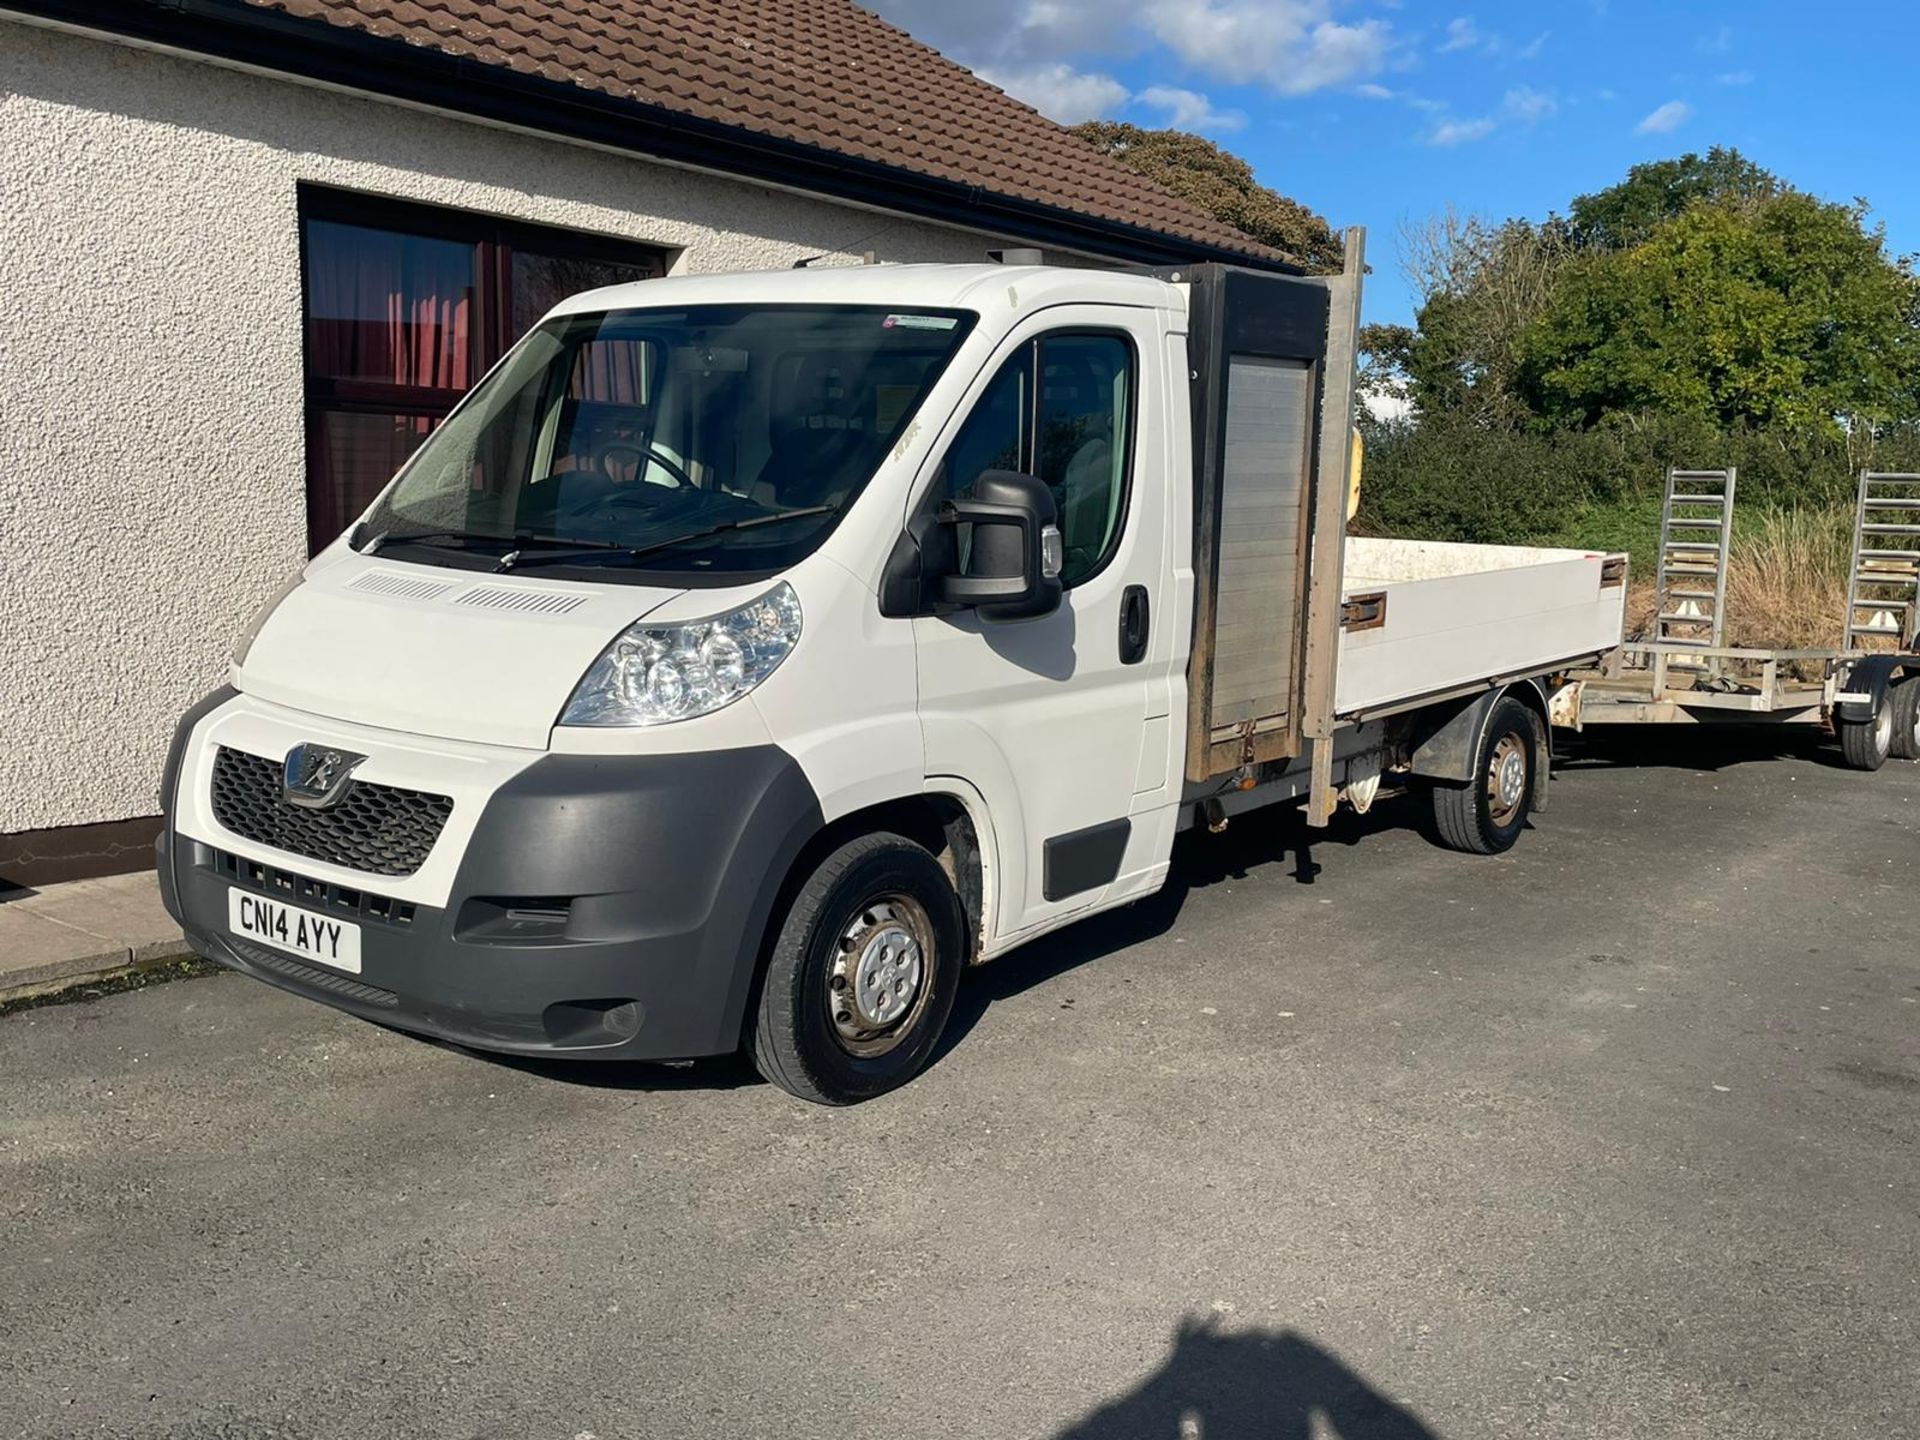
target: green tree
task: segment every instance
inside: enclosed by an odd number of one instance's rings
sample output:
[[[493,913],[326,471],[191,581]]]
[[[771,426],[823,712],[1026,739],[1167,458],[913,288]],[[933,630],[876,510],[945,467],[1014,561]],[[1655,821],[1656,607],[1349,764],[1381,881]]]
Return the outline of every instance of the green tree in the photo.
[[[1625,248],[1649,239],[1657,227],[1699,203],[1736,207],[1770,199],[1787,188],[1780,179],[1731,148],[1713,147],[1704,157],[1691,152],[1677,158],[1632,166],[1624,182],[1573,200],[1569,220],[1549,222],[1566,225],[1574,244],[1581,248]]]
[[[1724,425],[1834,426],[1859,420],[1879,424],[1915,413],[1916,291],[1912,274],[1886,256],[1882,235],[1863,229],[1863,211],[1782,191],[1737,203],[1695,202],[1633,246],[1592,251],[1564,270],[1545,309],[1519,342],[1518,385],[1536,414],[1552,422],[1591,426],[1619,414],[1698,415]]]
[[[1122,122],[1094,121],[1072,127],[1073,132],[1099,151],[1115,159],[1213,217],[1294,258],[1311,271],[1337,272],[1342,266],[1342,242],[1322,217],[1295,201],[1259,183],[1245,161],[1200,136],[1174,130],[1149,130]]]
[[[1485,425],[1512,426],[1530,418],[1517,383],[1524,337],[1550,304],[1562,271],[1573,253],[1565,230],[1514,219],[1498,225],[1451,213],[1402,235],[1404,268],[1424,296],[1416,333],[1401,354],[1411,397],[1423,414],[1462,413]]]

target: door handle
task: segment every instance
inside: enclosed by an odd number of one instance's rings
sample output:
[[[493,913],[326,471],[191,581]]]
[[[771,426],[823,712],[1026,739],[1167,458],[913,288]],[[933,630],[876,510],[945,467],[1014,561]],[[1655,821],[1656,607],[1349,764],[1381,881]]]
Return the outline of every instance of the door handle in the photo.
[[[1132,665],[1146,658],[1150,634],[1150,608],[1148,592],[1144,586],[1132,585],[1125,588],[1122,599],[1119,629],[1119,657],[1122,664]]]

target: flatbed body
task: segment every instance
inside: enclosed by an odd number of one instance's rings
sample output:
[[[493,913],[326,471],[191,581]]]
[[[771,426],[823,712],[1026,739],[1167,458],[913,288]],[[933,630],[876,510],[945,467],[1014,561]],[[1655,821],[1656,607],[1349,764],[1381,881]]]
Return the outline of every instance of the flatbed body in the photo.
[[[1346,542],[1342,592],[1346,606],[1335,691],[1335,716],[1343,720],[1372,715],[1465,685],[1538,674],[1585,661],[1618,645],[1624,619],[1625,569],[1620,557],[1584,550],[1481,545],[1355,537]]]

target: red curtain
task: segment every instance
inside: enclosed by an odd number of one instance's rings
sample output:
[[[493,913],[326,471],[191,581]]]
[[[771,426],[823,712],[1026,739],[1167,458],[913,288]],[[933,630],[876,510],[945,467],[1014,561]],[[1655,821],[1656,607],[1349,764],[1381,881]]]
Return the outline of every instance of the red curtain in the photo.
[[[323,222],[310,225],[308,243],[311,370],[316,376],[439,389],[462,390],[470,384],[474,246]]]

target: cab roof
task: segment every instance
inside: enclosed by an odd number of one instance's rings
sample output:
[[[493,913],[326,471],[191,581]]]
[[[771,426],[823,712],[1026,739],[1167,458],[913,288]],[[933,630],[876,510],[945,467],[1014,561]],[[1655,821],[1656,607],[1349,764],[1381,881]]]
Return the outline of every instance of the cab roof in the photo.
[[[719,304],[865,305],[988,312],[994,306],[1025,311],[1066,303],[1104,304],[1186,311],[1185,289],[1149,275],[1078,267],[983,264],[886,264],[721,273],[651,279],[583,292],[560,302],[551,313],[557,315],[615,309],[656,309]]]

